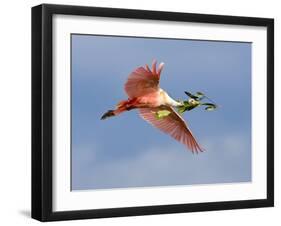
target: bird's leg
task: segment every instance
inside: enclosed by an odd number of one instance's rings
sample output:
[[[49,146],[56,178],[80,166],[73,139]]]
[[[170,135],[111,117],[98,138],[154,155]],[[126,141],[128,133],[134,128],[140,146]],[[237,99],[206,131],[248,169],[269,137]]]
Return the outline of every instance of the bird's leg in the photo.
[[[103,120],[109,117],[115,116],[114,110],[108,110],[107,112],[102,115],[101,120]]]
[[[135,99],[127,99],[129,100],[124,100],[119,102],[117,105],[115,110],[109,110],[104,114],[102,115],[101,120],[103,120],[109,117],[115,116],[120,114],[121,113],[125,111],[129,111],[138,107],[137,104],[137,100]]]

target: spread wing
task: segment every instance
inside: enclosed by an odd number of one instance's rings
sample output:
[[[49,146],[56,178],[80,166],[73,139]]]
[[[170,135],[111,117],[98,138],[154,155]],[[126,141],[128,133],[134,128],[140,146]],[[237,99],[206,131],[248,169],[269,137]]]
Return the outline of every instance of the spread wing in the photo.
[[[183,144],[194,153],[194,152],[198,153],[200,151],[202,152],[203,150],[199,145],[195,139],[193,135],[187,126],[183,118],[171,107],[165,106],[160,106],[162,107],[150,108],[140,108],[139,111],[141,117],[155,127],[159,129],[163,132],[168,134],[178,141],[182,143]],[[160,119],[157,119],[155,114],[160,110],[167,110],[172,113],[167,116],[164,117]]]
[[[159,87],[159,83],[160,75],[164,65],[164,63],[160,64],[157,70],[156,69],[156,61],[153,61],[151,71],[147,64],[145,67],[139,67],[132,72],[129,76],[127,81],[125,84],[124,88],[129,98],[133,98],[148,94],[154,92],[158,91]]]

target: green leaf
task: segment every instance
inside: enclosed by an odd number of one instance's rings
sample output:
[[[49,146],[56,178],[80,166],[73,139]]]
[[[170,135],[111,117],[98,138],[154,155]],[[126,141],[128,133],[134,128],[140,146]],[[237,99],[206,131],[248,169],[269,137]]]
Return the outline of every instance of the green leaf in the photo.
[[[184,101],[184,103],[183,101],[184,105],[179,107],[177,107],[178,112],[181,114],[185,112],[185,111],[189,111],[196,107],[195,105],[190,105],[188,101]]]
[[[181,114],[185,112],[186,110],[185,106],[180,106],[182,107],[178,107],[178,112]]]
[[[157,112],[156,111],[155,115],[157,119],[161,119],[168,116],[170,113],[171,115],[171,112],[167,110],[161,110]]]
[[[195,96],[197,97],[197,100],[202,100],[205,96],[205,94],[201,92],[196,92]]]
[[[196,92],[197,96],[204,96],[205,94],[201,92]]]
[[[197,99],[197,96],[195,96],[189,92],[185,91],[185,94],[191,98],[196,99]]]
[[[205,96],[205,94],[201,92],[199,92],[199,91],[194,94],[194,95],[189,92],[185,91],[185,94],[191,98],[198,101],[202,100]]]
[[[210,103],[203,103],[200,105],[204,105],[208,107],[205,108],[205,110],[210,111],[214,110],[218,107],[214,104]]]

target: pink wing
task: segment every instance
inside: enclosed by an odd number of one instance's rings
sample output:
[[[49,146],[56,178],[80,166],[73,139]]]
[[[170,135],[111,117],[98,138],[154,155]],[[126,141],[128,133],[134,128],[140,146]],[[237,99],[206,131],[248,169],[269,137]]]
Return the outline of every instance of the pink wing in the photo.
[[[160,106],[162,107],[150,108],[140,108],[139,111],[141,117],[155,127],[159,129],[163,132],[168,134],[178,141],[185,145],[188,148],[194,153],[194,152],[198,153],[200,151],[202,152],[203,150],[199,145],[195,139],[193,135],[187,126],[183,118],[171,107],[165,106]],[[155,113],[159,111],[160,110],[167,110],[171,112],[169,115],[160,119],[157,119]]]
[[[152,67],[151,71],[150,69],[147,65],[144,67],[139,67],[129,75],[127,82],[125,84],[125,90],[129,98],[133,98],[138,97],[154,92],[158,91],[159,87],[159,83],[160,75],[164,65],[164,63],[161,63],[158,68],[158,70],[156,70],[156,61],[153,61]]]

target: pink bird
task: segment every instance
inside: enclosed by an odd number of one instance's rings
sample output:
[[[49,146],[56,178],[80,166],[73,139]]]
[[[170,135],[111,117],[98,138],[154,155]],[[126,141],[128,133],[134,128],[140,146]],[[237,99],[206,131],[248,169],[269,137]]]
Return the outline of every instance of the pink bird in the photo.
[[[103,115],[101,119],[105,119],[112,116],[116,116],[126,111],[129,111],[133,109],[138,109],[140,116],[146,121],[163,132],[170,135],[175,139],[180,142],[193,152],[199,153],[198,152],[203,150],[198,143],[182,117],[174,110],[174,107],[179,107],[183,105],[183,103],[173,99],[162,89],[159,86],[160,75],[164,65],[162,62],[156,70],[156,61],[153,61],[151,70],[147,65],[144,67],[139,67],[130,74],[124,88],[129,98],[118,103],[115,110],[109,110]],[[157,113],[162,111],[168,112],[167,116],[161,118],[157,117]]]

